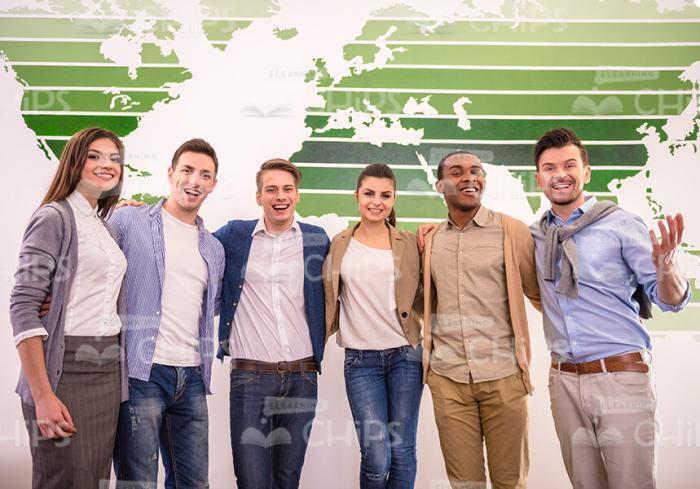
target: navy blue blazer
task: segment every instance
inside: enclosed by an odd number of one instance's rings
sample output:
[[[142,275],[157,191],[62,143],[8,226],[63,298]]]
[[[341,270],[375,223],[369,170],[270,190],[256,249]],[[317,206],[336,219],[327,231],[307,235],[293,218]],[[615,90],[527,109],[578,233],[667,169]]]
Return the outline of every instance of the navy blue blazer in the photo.
[[[244,287],[245,272],[252,243],[252,233],[259,220],[232,220],[215,232],[214,236],[222,243],[225,253],[225,267],[221,299],[221,311],[219,327],[219,345],[217,356],[222,361],[225,355],[230,355],[229,342],[232,321]],[[330,241],[325,231],[319,227],[299,222],[303,241],[303,253],[305,266],[304,283],[305,312],[311,339],[314,358],[320,373],[325,343],[325,304],[322,277],[322,267],[330,246]]]

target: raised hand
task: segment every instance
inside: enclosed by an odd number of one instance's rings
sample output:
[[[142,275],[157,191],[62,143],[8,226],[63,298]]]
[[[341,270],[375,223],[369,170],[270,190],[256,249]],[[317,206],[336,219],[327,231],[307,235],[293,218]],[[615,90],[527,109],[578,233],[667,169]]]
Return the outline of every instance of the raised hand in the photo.
[[[658,224],[661,240],[659,241],[654,230],[650,230],[649,233],[652,244],[652,260],[658,270],[668,270],[672,268],[676,251],[681,243],[684,229],[684,223],[682,214],[678,213],[675,217],[670,215],[666,217],[666,225],[661,219]]]

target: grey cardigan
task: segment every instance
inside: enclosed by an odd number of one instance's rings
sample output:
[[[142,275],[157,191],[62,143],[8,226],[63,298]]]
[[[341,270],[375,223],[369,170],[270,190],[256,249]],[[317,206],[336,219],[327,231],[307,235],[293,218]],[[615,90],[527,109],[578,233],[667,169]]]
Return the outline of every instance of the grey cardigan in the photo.
[[[55,392],[63,370],[65,344],[64,335],[65,307],[77,266],[77,234],[75,218],[69,204],[64,200],[42,206],[33,215],[25,231],[20,250],[18,267],[15,276],[15,283],[10,295],[10,319],[14,335],[30,330],[44,327],[48,333],[48,338],[44,344],[45,361],[50,385]],[[24,372],[20,368],[20,375],[16,391],[24,403],[33,406],[34,402]],[[124,334],[120,334],[121,352],[121,396],[122,402],[128,398],[127,372],[124,361]],[[52,303],[48,315],[43,318],[39,318],[39,311],[48,294],[52,296]],[[108,230],[113,234],[111,229],[105,224]]]

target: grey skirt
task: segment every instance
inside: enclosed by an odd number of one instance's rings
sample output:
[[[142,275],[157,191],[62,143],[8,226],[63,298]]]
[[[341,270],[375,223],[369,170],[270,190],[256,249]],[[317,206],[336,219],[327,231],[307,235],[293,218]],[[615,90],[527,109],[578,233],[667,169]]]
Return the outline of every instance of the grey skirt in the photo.
[[[78,432],[70,438],[60,439],[45,439],[38,428],[34,407],[22,402],[22,409],[29,436],[33,470],[32,485],[33,489],[107,489],[109,484],[120,402],[120,361],[118,336],[106,337],[65,336],[65,351],[63,369],[55,394],[66,405]]]

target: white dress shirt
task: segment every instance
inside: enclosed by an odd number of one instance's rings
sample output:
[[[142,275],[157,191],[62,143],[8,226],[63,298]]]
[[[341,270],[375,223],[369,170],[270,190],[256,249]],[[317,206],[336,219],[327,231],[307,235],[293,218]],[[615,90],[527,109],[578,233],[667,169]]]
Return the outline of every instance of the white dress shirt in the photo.
[[[75,190],[67,199],[73,211],[76,222],[78,242],[78,263],[66,306],[64,332],[65,336],[113,336],[119,334],[121,327],[121,322],[117,312],[117,301],[127,264],[123,253],[106,228],[103,222],[82,194]]]
[[[304,262],[302,233],[296,221],[284,232],[276,236],[267,231],[263,218],[261,218],[252,233],[252,240],[241,297],[233,319],[230,337],[231,357],[270,362],[290,361],[312,356],[313,352],[305,311],[304,292]]]

